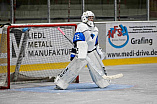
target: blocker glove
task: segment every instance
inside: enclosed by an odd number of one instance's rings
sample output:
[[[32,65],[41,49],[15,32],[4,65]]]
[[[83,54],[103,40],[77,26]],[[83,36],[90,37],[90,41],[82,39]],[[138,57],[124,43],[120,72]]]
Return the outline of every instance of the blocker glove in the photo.
[[[70,57],[70,61],[72,61],[74,58],[77,52],[77,48],[72,48]]]

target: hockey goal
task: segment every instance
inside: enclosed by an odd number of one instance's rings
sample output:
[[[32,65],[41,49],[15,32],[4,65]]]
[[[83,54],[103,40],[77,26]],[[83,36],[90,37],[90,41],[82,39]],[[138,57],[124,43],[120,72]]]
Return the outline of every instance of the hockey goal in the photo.
[[[0,88],[10,88],[10,81],[12,82],[25,81],[53,81],[56,76],[60,73],[60,71],[66,67],[70,61],[70,52],[72,47],[73,47],[71,43],[63,36],[57,28],[60,27],[67,37],[72,40],[73,36],[74,33],[77,26],[76,24],[20,24],[17,25],[15,24],[10,26],[9,26],[5,29],[1,29],[0,38]],[[28,28],[30,30],[25,31],[25,32],[21,30],[24,28]],[[75,82],[79,82],[79,78],[77,77],[75,81]]]

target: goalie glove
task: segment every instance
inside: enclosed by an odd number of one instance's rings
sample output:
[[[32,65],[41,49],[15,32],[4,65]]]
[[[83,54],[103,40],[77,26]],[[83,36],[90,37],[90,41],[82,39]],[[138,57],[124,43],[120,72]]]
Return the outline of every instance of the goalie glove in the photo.
[[[70,61],[72,61],[76,55],[77,51],[77,48],[72,48],[70,57]]]
[[[101,46],[100,48],[98,44],[96,47],[96,50],[99,55],[101,60],[103,60],[105,57],[105,52],[102,52]]]
[[[70,60],[71,62],[74,58],[75,56],[76,55],[72,54],[70,56]]]

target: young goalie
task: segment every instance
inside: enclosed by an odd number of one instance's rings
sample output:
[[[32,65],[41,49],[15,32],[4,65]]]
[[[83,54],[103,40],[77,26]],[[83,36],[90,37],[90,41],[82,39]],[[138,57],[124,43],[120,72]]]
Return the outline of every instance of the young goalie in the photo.
[[[105,56],[99,46],[98,41],[98,29],[95,25],[93,20],[95,16],[94,17],[94,13],[90,11],[85,11],[81,17],[82,23],[78,24],[76,31],[73,38],[74,48],[72,48],[71,59],[71,61],[69,65],[56,77],[55,81],[56,87],[55,89],[66,89],[71,82],[77,77],[81,69],[85,67],[87,65],[88,68],[93,81],[98,87],[103,88],[109,85],[109,84],[108,80],[104,79],[102,76],[107,75],[105,68],[102,62]]]

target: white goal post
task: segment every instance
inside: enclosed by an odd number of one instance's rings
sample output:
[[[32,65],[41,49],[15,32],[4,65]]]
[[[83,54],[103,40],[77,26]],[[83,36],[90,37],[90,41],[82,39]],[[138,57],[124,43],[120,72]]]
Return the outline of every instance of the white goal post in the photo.
[[[12,24],[10,27],[9,25],[5,34],[1,34],[1,44],[0,50],[3,50],[5,46],[5,52],[7,56],[5,60],[7,60],[5,64],[4,65],[4,61],[2,61],[2,57],[0,57],[0,78],[3,73],[7,74],[6,73],[8,74],[6,78],[7,79],[5,85],[0,85],[0,88],[10,88],[10,81],[15,81],[13,82],[19,81],[46,80],[53,81],[54,79],[60,72],[63,69],[69,64],[70,60],[70,55],[71,49],[73,46],[60,32],[57,28],[59,27],[65,32],[67,37],[72,40],[74,34],[77,27],[77,25],[75,24],[42,24],[38,23],[40,24]],[[25,32],[21,30],[24,28],[29,28],[30,30]],[[79,83],[79,78],[77,77],[75,81]],[[2,47],[2,46],[4,42],[8,44],[6,45]],[[0,55],[4,54],[4,52],[0,51]],[[3,67],[7,68],[8,69],[4,71]],[[4,36],[8,38],[2,39],[2,38]]]

